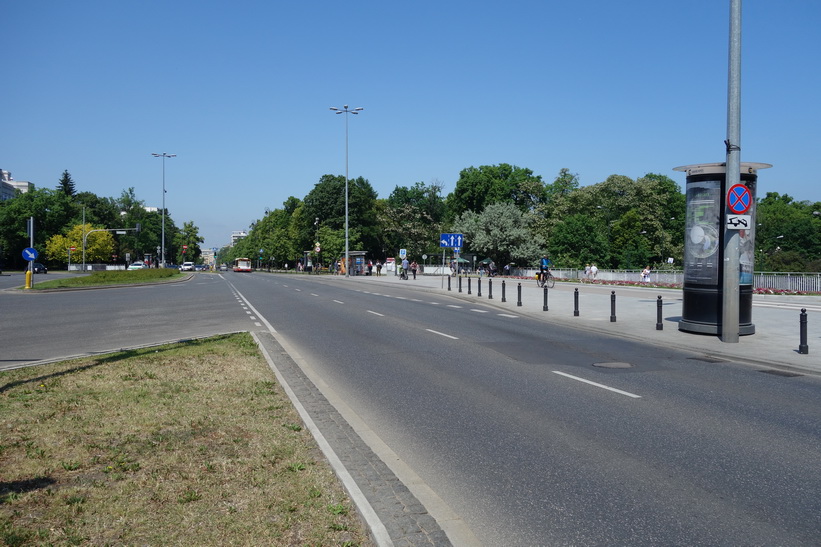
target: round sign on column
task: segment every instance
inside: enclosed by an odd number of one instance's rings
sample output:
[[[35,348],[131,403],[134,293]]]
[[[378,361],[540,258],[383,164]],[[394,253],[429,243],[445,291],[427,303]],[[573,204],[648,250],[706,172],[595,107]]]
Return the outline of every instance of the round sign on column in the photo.
[[[752,204],[752,197],[748,188],[742,184],[734,184],[729,190],[727,194],[727,205],[731,213],[738,215],[743,215],[749,210]]]
[[[28,261],[35,261],[38,256],[38,251],[35,249],[30,247],[25,249],[24,249],[22,253],[23,258]]]

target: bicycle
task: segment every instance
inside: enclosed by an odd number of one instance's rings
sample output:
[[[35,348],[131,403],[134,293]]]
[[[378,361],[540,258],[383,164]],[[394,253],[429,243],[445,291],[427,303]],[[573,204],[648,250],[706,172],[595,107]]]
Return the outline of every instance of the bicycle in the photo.
[[[551,272],[548,270],[537,274],[536,278],[538,287],[542,288],[546,285],[550,289],[554,288],[555,284],[555,279]]]

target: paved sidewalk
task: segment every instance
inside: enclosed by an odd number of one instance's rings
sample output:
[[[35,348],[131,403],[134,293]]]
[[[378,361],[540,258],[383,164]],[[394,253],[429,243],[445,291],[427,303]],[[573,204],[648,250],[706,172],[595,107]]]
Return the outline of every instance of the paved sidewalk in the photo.
[[[548,310],[544,311],[544,291],[537,287],[534,279],[498,278],[471,278],[469,295],[467,278],[462,277],[462,293],[458,292],[458,278],[451,277],[451,291],[446,277],[417,275],[417,279],[401,280],[391,273],[379,277],[369,276],[349,278],[355,282],[389,284],[400,283],[429,292],[437,292],[479,304],[502,308],[509,312],[659,345],[702,353],[713,358],[745,362],[799,372],[821,374],[821,296],[790,296],[754,295],[752,319],[756,334],[740,337],[739,343],[724,343],[719,336],[687,333],[677,330],[682,311],[682,290],[558,282],[548,293]],[[808,355],[798,353],[800,341],[800,316],[802,308],[807,310]],[[662,296],[662,330],[657,330],[657,316],[658,296]],[[616,295],[616,322],[611,322],[611,296]],[[578,288],[579,316],[574,316],[574,293]],[[506,302],[502,302],[502,281],[504,281]],[[520,283],[522,306],[517,306]]]

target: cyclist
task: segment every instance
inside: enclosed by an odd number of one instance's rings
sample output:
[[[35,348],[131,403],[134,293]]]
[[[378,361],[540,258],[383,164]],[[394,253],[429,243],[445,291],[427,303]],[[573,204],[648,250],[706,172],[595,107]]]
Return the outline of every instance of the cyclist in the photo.
[[[552,263],[546,254],[544,254],[540,261],[540,278],[543,284],[546,280],[547,276],[550,272],[550,267]]]

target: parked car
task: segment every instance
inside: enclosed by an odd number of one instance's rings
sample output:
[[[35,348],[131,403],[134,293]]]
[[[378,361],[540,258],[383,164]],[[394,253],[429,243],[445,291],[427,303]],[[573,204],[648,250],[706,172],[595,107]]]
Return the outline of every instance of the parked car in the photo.
[[[140,261],[137,261],[128,266],[127,270],[138,270],[143,269],[148,267],[144,262]]]
[[[180,267],[180,271],[194,271],[194,266],[193,262],[183,262],[183,263]]]
[[[48,272],[47,267],[40,263],[34,263],[32,269],[33,273],[40,273],[47,274]]]
[[[195,271],[206,271],[207,267],[203,264],[196,264],[194,267]]]

